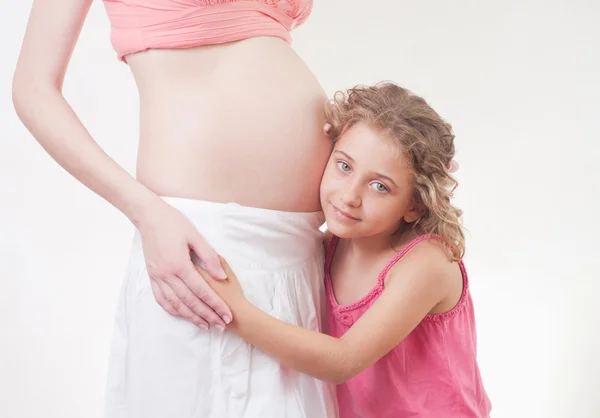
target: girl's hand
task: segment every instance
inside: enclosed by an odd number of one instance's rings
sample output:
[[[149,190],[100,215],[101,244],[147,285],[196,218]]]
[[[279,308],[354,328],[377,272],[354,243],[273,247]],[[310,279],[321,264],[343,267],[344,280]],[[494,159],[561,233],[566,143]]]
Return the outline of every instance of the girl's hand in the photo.
[[[227,280],[216,280],[211,277],[206,270],[196,265],[197,270],[219,297],[223,299],[226,303],[234,309],[239,306],[239,304],[246,301],[242,288],[236,276],[224,258],[218,256],[220,263],[223,267],[227,276]]]
[[[211,325],[222,331],[232,318],[231,311],[197,272],[191,258],[192,250],[204,264],[212,275],[224,279],[225,274],[221,267],[217,254],[206,242],[189,220],[179,211],[161,200],[150,208],[143,221],[137,225],[140,232],[147,269],[155,299],[165,311],[174,316],[183,318],[206,330]]]

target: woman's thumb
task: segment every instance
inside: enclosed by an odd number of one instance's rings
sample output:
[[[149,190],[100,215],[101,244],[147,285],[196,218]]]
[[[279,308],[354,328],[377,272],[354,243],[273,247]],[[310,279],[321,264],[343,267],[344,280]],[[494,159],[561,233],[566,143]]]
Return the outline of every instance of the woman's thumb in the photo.
[[[206,243],[203,238],[199,237],[191,243],[192,249],[196,255],[204,265],[207,272],[214,278],[223,280],[227,278],[227,276],[221,264],[218,256],[215,250]]]

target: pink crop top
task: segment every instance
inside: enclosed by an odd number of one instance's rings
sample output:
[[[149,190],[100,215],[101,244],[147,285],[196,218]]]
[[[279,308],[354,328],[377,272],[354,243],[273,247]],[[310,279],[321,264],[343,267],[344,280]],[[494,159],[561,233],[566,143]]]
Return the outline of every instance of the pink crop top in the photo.
[[[124,62],[126,55],[150,49],[175,49],[218,44],[260,36],[273,36],[291,42],[290,31],[305,21],[312,9],[312,0],[125,0],[102,0],[111,23],[111,42],[119,57]]]

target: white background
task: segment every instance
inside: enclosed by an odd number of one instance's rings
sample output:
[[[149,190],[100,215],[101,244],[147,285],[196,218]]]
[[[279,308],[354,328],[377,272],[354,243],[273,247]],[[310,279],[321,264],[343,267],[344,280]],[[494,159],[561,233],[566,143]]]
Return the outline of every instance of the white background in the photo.
[[[356,84],[391,79],[425,97],[455,128],[460,166],[457,202],[465,211],[465,223],[469,231],[466,262],[470,273],[478,323],[480,368],[493,405],[493,418],[600,418],[600,354],[600,315],[596,304],[600,290],[600,202],[597,194],[600,189],[600,29],[600,3],[593,1],[390,1],[317,0],[310,20],[294,33],[294,45],[329,93]],[[2,55],[0,77],[0,417],[98,418],[101,414],[109,343],[118,291],[133,231],[126,218],[66,174],[35,142],[15,116],[10,97],[10,82],[31,2],[1,0],[0,33]],[[93,6],[67,76],[65,94],[92,134],[111,156],[133,173],[137,142],[137,93],[127,66],[116,61],[109,42],[109,25],[99,0]]]

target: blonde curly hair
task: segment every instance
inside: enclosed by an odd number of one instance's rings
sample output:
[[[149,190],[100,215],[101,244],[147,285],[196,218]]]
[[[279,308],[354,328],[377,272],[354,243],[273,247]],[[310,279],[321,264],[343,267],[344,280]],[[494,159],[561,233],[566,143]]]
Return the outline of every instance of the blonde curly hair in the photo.
[[[373,86],[357,86],[346,91],[338,91],[327,108],[326,117],[330,127],[328,133],[334,141],[338,140],[348,129],[357,123],[364,122],[379,130],[385,135],[395,139],[410,163],[415,182],[414,202],[422,212],[422,216],[416,221],[402,226],[405,232],[408,228],[417,234],[435,234],[440,236],[448,243],[453,261],[463,259],[465,248],[465,239],[461,221],[462,211],[450,203],[458,183],[448,170],[455,153],[454,136],[451,125],[445,122],[427,103],[424,99],[390,82],[384,82]]]

